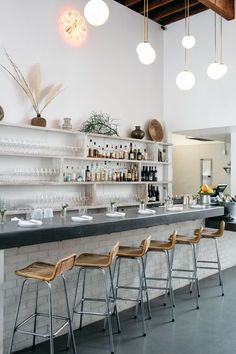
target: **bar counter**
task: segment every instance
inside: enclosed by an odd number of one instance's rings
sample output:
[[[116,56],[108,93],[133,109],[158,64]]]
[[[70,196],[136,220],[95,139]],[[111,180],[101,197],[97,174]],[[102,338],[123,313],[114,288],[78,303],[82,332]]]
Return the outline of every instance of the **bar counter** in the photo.
[[[142,240],[151,235],[152,239],[165,240],[170,236],[175,229],[182,235],[193,235],[193,230],[203,224],[206,218],[223,215],[224,207],[211,207],[204,209],[189,209],[177,212],[167,211],[160,207],[155,209],[157,214],[147,216],[139,215],[136,208],[127,209],[125,217],[117,219],[106,217],[104,213],[94,214],[91,222],[75,223],[71,221],[71,216],[77,212],[70,212],[65,219],[57,215],[51,220],[43,220],[43,226],[27,229],[18,227],[17,222],[8,222],[0,227],[0,317],[0,354],[6,354],[8,350],[22,279],[15,275],[15,270],[20,269],[38,260],[54,263],[59,259],[73,253],[79,254],[86,252],[104,253],[109,252],[113,245],[118,241],[122,244],[129,245],[139,245]],[[220,250],[222,258],[222,269],[235,265],[236,238],[229,235],[220,240]],[[161,254],[152,254],[148,257],[147,272],[149,276],[164,277],[166,273],[165,260]],[[101,275],[88,273],[88,281],[86,285],[88,296],[100,298],[104,296]],[[28,285],[23,299],[20,319],[29,315],[34,311],[35,301],[35,283],[31,287]],[[120,274],[122,283],[131,286],[136,286],[138,279],[136,269],[128,260]],[[191,267],[191,250],[180,246],[176,251],[175,264],[179,269],[183,266],[187,268]],[[64,314],[64,301],[61,297],[61,282],[56,282],[53,288],[55,312]],[[76,267],[67,274],[67,281],[70,305],[74,293],[77,270]],[[15,336],[14,351],[32,346],[32,338],[28,336]],[[199,250],[199,257],[214,258],[212,244],[201,240]],[[41,312],[47,312],[47,289],[42,286],[39,295],[39,307]],[[121,311],[133,305],[129,302],[119,302],[117,308]],[[163,294],[163,290],[150,290],[150,298],[154,298]],[[178,279],[173,284],[175,289],[185,285],[187,281]],[[213,271],[205,270],[199,273],[199,279],[208,276]],[[97,320],[97,317],[85,317],[84,325]],[[194,310],[194,300],[187,301],[186,306],[189,310]],[[78,320],[76,315],[75,329],[79,326]],[[39,328],[46,324],[39,322]]]
[[[5,249],[14,247],[18,247],[43,243],[48,242],[52,242],[99,235],[151,227],[158,225],[167,225],[187,221],[219,216],[224,214],[224,207],[210,207],[203,209],[194,209],[188,208],[187,210],[179,211],[166,211],[163,207],[155,208],[157,214],[149,215],[141,215],[137,213],[137,208],[127,209],[125,217],[117,218],[111,218],[106,216],[105,213],[101,214],[93,214],[93,220],[88,222],[81,222],[79,223],[71,221],[71,216],[77,214],[73,213],[68,213],[67,217],[61,217],[57,215],[52,219],[44,219],[42,226],[27,229],[19,227],[17,221],[13,222],[9,222],[0,226],[0,249]]]

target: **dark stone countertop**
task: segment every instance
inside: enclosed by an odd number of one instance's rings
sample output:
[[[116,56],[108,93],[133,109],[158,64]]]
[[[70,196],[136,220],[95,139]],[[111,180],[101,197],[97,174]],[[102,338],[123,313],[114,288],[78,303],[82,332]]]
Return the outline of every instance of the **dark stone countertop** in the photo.
[[[139,215],[136,208],[128,209],[124,218],[110,218],[103,214],[93,214],[93,221],[77,223],[71,221],[71,216],[76,214],[75,212],[71,212],[65,219],[57,215],[52,219],[44,219],[42,226],[31,228],[22,228],[17,225],[18,222],[8,222],[0,226],[0,249],[24,246],[43,243],[59,241],[84,237],[93,236],[143,228],[151,227],[164,224],[172,224],[186,221],[218,216],[223,215],[224,211],[224,207],[209,207],[205,209],[189,209],[182,211],[166,211],[161,207],[155,209],[157,214],[149,215]]]

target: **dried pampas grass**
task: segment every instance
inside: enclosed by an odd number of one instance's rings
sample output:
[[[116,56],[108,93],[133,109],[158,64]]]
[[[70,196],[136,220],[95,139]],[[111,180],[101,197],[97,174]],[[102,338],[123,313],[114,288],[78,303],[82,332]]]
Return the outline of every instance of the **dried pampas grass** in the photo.
[[[11,72],[8,68],[1,64],[0,65],[14,80],[21,88],[28,98],[31,104],[37,115],[41,115],[44,110],[62,91],[62,84],[53,84],[41,89],[41,74],[40,65],[38,64],[33,65],[29,73],[28,80],[26,80],[20,69],[18,67],[13,61],[9,55],[5,49],[5,54],[14,72]]]

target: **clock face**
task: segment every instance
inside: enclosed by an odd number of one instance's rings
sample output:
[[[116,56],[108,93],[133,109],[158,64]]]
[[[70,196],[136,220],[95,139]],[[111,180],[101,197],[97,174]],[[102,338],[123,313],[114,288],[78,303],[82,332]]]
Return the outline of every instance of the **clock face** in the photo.
[[[87,27],[85,19],[80,15],[78,11],[71,9],[65,11],[62,15],[60,19],[61,20],[61,24],[64,35],[67,39],[73,42],[78,43],[82,42],[85,40],[87,33]]]

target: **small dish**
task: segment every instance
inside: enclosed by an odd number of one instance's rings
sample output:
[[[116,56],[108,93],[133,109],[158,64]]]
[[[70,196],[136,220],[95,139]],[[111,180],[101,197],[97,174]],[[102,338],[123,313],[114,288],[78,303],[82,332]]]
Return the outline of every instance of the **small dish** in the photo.
[[[126,214],[123,212],[116,212],[114,213],[106,213],[107,218],[108,217],[115,218],[119,217],[117,218],[121,217],[124,217]]]

